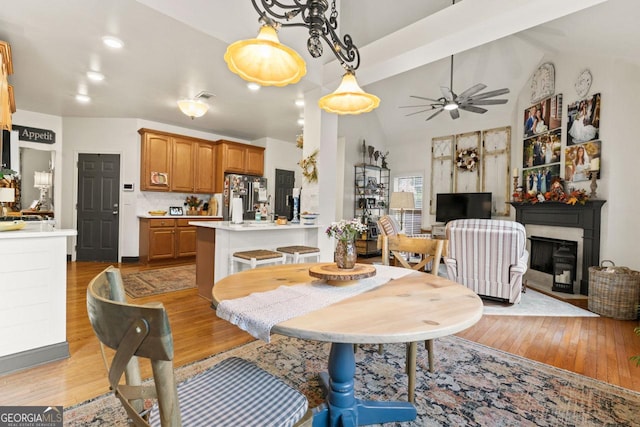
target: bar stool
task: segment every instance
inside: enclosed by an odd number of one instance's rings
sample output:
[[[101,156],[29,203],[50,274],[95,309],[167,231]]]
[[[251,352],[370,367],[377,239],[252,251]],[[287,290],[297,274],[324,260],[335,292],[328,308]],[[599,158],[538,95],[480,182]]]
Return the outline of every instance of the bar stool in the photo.
[[[310,257],[316,257],[316,261],[320,261],[320,252],[319,248],[307,246],[298,245],[296,246],[291,246],[279,247],[275,250],[284,254],[285,258],[285,264],[290,256],[293,264],[301,263],[303,259]]]
[[[279,252],[268,250],[260,249],[256,250],[241,251],[233,253],[230,260],[230,274],[233,274],[235,269],[235,262],[239,263],[249,265],[251,269],[255,268],[259,265],[273,263],[285,264],[285,255]]]

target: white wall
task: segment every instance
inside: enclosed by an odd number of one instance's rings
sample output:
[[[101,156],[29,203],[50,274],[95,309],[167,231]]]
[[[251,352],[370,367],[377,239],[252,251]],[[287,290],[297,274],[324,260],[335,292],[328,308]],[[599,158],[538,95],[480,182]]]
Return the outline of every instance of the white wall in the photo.
[[[69,117],[62,120],[65,131],[65,148],[63,156],[62,180],[65,190],[62,196],[61,217],[65,228],[77,228],[75,209],[77,198],[77,161],[79,153],[93,153],[120,154],[120,183],[134,183],[135,192],[120,192],[120,236],[119,253],[120,257],[137,257],[139,252],[138,215],[153,209],[165,209],[172,205],[182,206],[186,193],[140,192],[140,154],[141,140],[137,129],[146,128],[215,141],[219,139],[232,139],[222,135],[197,131],[145,120],[106,118],[87,118]],[[233,139],[239,142],[248,143],[248,141]]]
[[[562,145],[566,148],[566,121],[567,105],[580,99],[574,89],[574,80],[586,67],[592,71],[593,84],[589,94],[602,93],[602,104],[600,138],[602,142],[601,178],[598,182],[598,198],[607,200],[602,211],[601,259],[611,259],[617,264],[640,270],[640,261],[635,252],[636,242],[640,241],[640,228],[637,221],[640,216],[640,200],[634,195],[638,192],[635,187],[640,180],[640,172],[635,155],[637,101],[640,97],[640,69],[638,65],[610,58],[592,56],[588,57],[559,54],[546,56],[540,63],[551,61],[555,66],[556,77],[555,94],[563,94],[563,124]],[[512,110],[498,115],[489,112],[484,115],[466,114],[458,120],[439,118],[439,122],[431,126],[425,125],[424,135],[404,135],[400,138],[386,141],[387,148],[390,152],[389,161],[392,177],[421,170],[425,172],[425,209],[428,209],[431,153],[431,139],[435,137],[504,126],[512,126],[511,166],[522,168],[522,137],[524,130],[522,119],[525,110],[530,104],[530,80],[521,88],[510,88],[518,93],[517,102],[508,104],[512,106]],[[425,214],[423,218],[423,226],[427,226],[434,220]],[[352,194],[345,192],[345,212]],[[574,186],[588,190],[589,181]],[[533,75],[535,68],[528,71]],[[512,208],[512,218],[516,215]],[[346,131],[342,125],[340,131]]]

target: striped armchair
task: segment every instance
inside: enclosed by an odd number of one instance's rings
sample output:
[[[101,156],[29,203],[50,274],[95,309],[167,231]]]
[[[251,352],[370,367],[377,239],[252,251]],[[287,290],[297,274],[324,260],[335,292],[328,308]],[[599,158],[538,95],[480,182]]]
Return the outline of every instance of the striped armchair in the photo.
[[[514,221],[479,219],[465,219],[448,222],[446,229],[446,235],[449,242],[448,253],[444,258],[449,279],[465,286],[475,291],[478,295],[502,299],[514,303],[518,303],[521,297],[523,274],[527,271],[528,255],[526,248],[526,233],[523,225]]]

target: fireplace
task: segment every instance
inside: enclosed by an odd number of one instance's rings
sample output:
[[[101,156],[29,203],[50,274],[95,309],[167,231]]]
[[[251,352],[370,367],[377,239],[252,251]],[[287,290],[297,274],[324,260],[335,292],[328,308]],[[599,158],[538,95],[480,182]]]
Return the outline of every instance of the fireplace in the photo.
[[[529,224],[556,227],[582,228],[582,241],[578,242],[578,246],[582,246],[582,253],[578,253],[581,274],[580,283],[580,293],[588,296],[589,286],[589,267],[599,265],[600,259],[600,237],[601,209],[606,200],[591,200],[582,205],[570,205],[558,202],[547,202],[532,204],[527,204],[512,202],[511,205],[516,209],[516,221],[525,225]]]
[[[573,293],[573,286],[576,279],[577,248],[578,244],[574,241],[537,236],[529,236],[530,246],[529,268],[538,271],[552,275],[552,291],[569,293]]]

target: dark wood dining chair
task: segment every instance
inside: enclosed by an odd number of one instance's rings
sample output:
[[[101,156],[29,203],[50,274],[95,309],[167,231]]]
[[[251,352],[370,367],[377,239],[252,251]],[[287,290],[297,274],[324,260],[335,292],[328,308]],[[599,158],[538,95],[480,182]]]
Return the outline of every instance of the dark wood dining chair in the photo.
[[[141,305],[127,303],[122,280],[118,269],[110,266],[91,280],[87,290],[87,307],[90,323],[101,344],[106,366],[108,362],[103,346],[116,350],[108,371],[109,385],[126,410],[130,425],[145,427],[156,425],[176,427],[181,425],[260,426],[270,425],[293,426],[307,414],[308,403],[305,396],[252,363],[240,358],[232,357],[224,360],[200,374],[176,384],[173,365],[173,339],[166,311],[161,303]],[[141,381],[137,358],[150,359],[153,375],[153,383],[146,385]],[[155,401],[146,412],[143,407],[146,400]],[[126,383],[119,383],[124,373]]]

